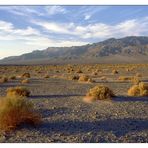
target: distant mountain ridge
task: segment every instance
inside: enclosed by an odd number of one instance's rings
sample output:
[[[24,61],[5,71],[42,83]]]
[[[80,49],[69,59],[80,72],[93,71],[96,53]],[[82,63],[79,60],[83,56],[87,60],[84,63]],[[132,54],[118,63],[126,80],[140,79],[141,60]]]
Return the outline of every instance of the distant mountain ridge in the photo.
[[[111,62],[130,62],[148,62],[148,37],[142,36],[128,36],[130,37],[126,37],[118,39],[112,38],[105,40],[101,42],[89,44],[82,46],[62,47],[48,47],[47,49],[43,50],[36,50],[30,53],[28,53],[18,56],[8,57],[1,60],[0,59],[0,64],[5,64],[26,63],[30,63],[34,64],[35,63],[41,63],[39,64],[46,63],[67,63],[71,62],[82,63],[91,63],[96,62],[94,63],[100,62],[98,63],[106,62],[104,63]]]

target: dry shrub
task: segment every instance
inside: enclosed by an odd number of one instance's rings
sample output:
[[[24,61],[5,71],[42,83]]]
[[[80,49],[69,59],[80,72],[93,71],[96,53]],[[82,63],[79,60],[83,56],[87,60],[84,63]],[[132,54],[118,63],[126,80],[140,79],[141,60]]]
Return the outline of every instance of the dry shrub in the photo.
[[[8,78],[7,77],[3,77],[0,79],[0,83],[4,83],[8,82]]]
[[[108,87],[100,85],[101,86],[95,86],[94,88],[90,89],[88,93],[87,92],[85,99],[84,97],[84,101],[89,102],[95,101],[98,100],[103,100],[110,99],[114,96],[115,96],[112,90],[111,91]]]
[[[14,96],[20,96],[24,97],[24,96],[28,97],[30,95],[30,91],[26,88],[17,86],[18,87],[12,87],[7,89],[7,96],[13,97]]]
[[[141,82],[137,85],[135,85],[131,87],[128,91],[128,95],[131,96],[148,96],[148,84]]]
[[[23,73],[21,77],[24,78],[30,78],[30,76],[31,78],[30,73],[24,73],[24,75]]]
[[[77,73],[83,73],[80,69],[75,72]]]
[[[132,79],[132,77],[120,76],[119,76],[118,80],[123,81],[133,80]]]
[[[23,84],[25,84],[30,83],[29,79],[25,79],[20,82]]]
[[[117,74],[120,73],[116,70],[113,70],[112,73],[113,74]]]
[[[99,74],[96,72],[91,72],[93,73],[91,74],[95,76]]]
[[[107,79],[107,77],[103,76],[99,79],[102,80],[106,81]]]
[[[89,78],[87,82],[92,83],[96,82],[94,81],[96,80],[94,80],[90,78]]]
[[[81,75],[79,78],[79,81],[82,82],[87,82],[89,80],[89,76],[85,75]]]
[[[133,77],[131,80],[132,83],[135,84],[139,84],[140,83],[140,79],[137,77]]]
[[[58,70],[54,71],[57,73],[60,73],[60,71]]]
[[[49,75],[45,75],[44,78],[46,79],[51,77]]]
[[[16,76],[10,76],[9,79],[11,80],[15,80],[16,78]]]
[[[77,75],[73,75],[69,77],[69,80],[79,80],[79,76]]]
[[[22,124],[27,124],[35,126],[41,122],[41,116],[37,113],[35,111],[32,103],[27,100],[26,98],[18,97],[6,97],[4,98],[0,98],[0,130],[5,131],[10,131],[15,129]]]
[[[126,68],[126,71],[129,72],[131,70],[128,68]]]
[[[75,70],[73,68],[67,68],[67,73],[71,73]]]
[[[136,73],[136,77],[142,77],[142,74],[138,73]]]

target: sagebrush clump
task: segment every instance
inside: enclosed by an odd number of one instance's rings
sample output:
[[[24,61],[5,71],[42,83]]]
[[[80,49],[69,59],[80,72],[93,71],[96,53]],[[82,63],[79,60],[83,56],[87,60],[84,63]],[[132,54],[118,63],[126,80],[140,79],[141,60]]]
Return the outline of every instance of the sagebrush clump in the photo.
[[[10,131],[15,129],[22,124],[27,124],[35,126],[41,122],[41,118],[40,114],[37,113],[34,108],[33,104],[25,98],[19,97],[10,97],[10,96],[8,97],[0,98],[0,130],[5,131]]]
[[[30,95],[30,91],[26,88],[25,87],[21,87],[17,86],[18,87],[12,87],[7,89],[7,96],[9,96],[14,97],[12,96],[16,97],[14,96],[20,96],[24,97],[24,96],[28,97]]]
[[[128,91],[128,95],[131,96],[148,96],[148,84],[141,82],[137,85],[133,85]]]
[[[105,86],[99,85],[101,86],[95,86],[94,88],[90,89],[88,93],[87,92],[85,99],[84,97],[84,101],[91,102],[91,101],[102,100],[110,99],[115,96],[112,90]]]

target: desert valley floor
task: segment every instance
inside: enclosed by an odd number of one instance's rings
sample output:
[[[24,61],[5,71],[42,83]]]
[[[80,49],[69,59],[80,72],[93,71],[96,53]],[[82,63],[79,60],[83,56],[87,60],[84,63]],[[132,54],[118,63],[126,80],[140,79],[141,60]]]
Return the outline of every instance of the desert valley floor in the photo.
[[[136,76],[142,81],[146,83],[148,82],[148,64],[122,64],[118,65],[100,64],[96,64],[92,65],[61,65],[27,66],[0,66],[0,76],[10,77],[11,76],[16,76],[16,79],[10,79],[5,83],[0,83],[0,97],[5,96],[8,87],[23,86],[30,90],[31,93],[28,99],[34,103],[36,109],[42,116],[42,123],[36,127],[32,127],[27,125],[23,125],[14,131],[7,133],[0,133],[0,142],[34,142],[59,143],[64,142],[69,143],[73,142],[78,143],[97,142],[97,143],[120,142],[148,142],[148,97],[131,97],[127,96],[127,90],[134,84],[127,80],[119,80],[119,76],[129,77]],[[109,100],[102,100],[89,103],[84,102],[83,99],[87,92],[96,85],[104,85],[112,89],[116,96]],[[74,75],[84,75],[84,74],[90,77],[94,81],[90,82],[84,82],[75,80]],[[24,73],[28,73],[32,76],[29,78],[29,83],[20,83],[24,78],[20,77]],[[115,69],[117,73],[113,72]]]

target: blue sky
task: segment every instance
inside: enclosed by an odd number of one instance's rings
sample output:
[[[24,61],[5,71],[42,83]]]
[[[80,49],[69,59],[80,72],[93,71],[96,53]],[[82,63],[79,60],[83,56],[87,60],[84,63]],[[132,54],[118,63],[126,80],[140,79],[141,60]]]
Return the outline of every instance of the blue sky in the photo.
[[[140,35],[144,36],[148,36],[148,6],[0,6],[0,58],[6,57],[8,56],[19,55],[23,53],[30,52],[34,50],[38,50],[44,49],[48,47],[73,46],[82,45],[95,42],[98,42],[111,37],[120,38],[126,36]]]

